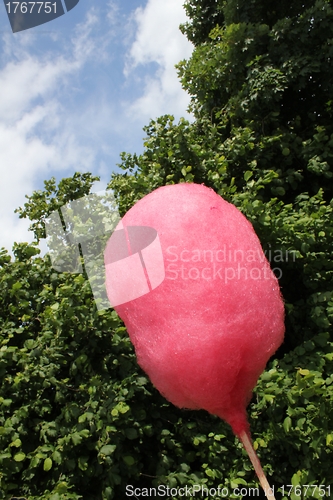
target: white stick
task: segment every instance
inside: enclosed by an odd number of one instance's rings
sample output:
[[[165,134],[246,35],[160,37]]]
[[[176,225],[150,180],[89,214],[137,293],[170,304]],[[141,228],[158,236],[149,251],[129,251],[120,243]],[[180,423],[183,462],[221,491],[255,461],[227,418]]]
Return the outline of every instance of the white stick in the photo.
[[[248,454],[252,464],[259,479],[261,485],[263,489],[268,500],[276,500],[273,491],[268,482],[265,474],[263,470],[259,459],[254,449],[250,438],[246,432],[242,431],[239,437],[245,449]]]

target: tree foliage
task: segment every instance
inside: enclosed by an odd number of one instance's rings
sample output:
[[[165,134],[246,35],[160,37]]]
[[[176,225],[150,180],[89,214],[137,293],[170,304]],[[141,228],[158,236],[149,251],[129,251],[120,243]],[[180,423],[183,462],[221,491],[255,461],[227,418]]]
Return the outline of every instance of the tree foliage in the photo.
[[[332,463],[333,451],[333,262],[332,169],[333,165],[332,92],[332,69],[333,11],[331,1],[274,2],[223,0],[187,0],[186,7],[190,20],[182,29],[195,46],[192,58],[177,65],[182,84],[192,97],[193,123],[164,116],[148,124],[143,155],[122,154],[122,174],[113,174],[109,185],[114,191],[122,215],[141,197],[162,185],[183,182],[204,183],[240,209],[253,224],[280,283],[286,306],[286,340],[260,379],[248,410],[255,446],[279,499],[321,498],[324,491],[314,487],[333,483]],[[257,486],[252,468],[239,443],[226,424],[204,412],[192,412],[171,407],[156,391],[138,367],[124,326],[111,308],[98,315],[88,281],[84,276],[54,272],[48,258],[39,257],[36,245],[16,244],[13,259],[3,250],[0,260],[0,377],[0,497],[8,499],[15,495],[31,499],[124,498],[127,484],[143,487],[201,485],[210,488],[229,487],[229,498],[247,497],[231,493],[236,486],[247,488]],[[71,179],[64,179],[58,187],[53,180],[46,182],[44,191],[34,193],[19,211],[21,217],[29,217],[37,240],[43,237],[45,217],[56,207],[90,192],[93,176],[77,174]],[[293,485],[293,491],[281,491],[281,485]]]

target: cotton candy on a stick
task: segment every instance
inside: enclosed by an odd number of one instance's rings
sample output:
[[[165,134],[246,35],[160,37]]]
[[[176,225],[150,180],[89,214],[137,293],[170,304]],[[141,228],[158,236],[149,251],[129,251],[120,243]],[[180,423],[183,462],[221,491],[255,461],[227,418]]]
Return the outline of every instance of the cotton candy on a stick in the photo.
[[[111,237],[105,250],[106,286],[110,301],[125,324],[136,352],[138,363],[164,397],[178,407],[190,409],[204,409],[228,422],[247,450],[267,497],[274,498],[251,442],[246,410],[254,388],[269,359],[284,340],[284,308],[277,279],[271,269],[252,226],[237,208],[203,185],[184,183],[161,187],[141,199],[128,211]],[[115,251],[121,232],[126,235],[127,256],[137,256],[138,262],[142,267],[149,290],[143,288],[140,296],[126,302],[126,292],[137,286],[138,274],[123,267],[122,275],[114,274]],[[164,278],[158,286],[151,285],[154,278],[154,267],[161,265],[152,253],[141,251],[146,245],[149,228],[156,230],[164,263]],[[136,229],[138,235],[141,227],[142,240],[132,237]],[[117,299],[117,280],[122,294]],[[160,275],[162,269],[156,269],[156,273]]]

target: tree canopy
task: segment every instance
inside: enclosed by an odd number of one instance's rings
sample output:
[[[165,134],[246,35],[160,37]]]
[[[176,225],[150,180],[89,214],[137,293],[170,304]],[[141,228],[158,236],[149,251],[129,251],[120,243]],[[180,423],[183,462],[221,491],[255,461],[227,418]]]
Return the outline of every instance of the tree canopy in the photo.
[[[228,0],[188,0],[185,5],[190,20],[181,29],[195,46],[192,58],[177,65],[182,84],[192,97],[191,108],[195,118],[193,123],[163,115],[146,126],[143,155],[122,154],[121,174],[112,174],[108,187],[114,191],[122,215],[139,199],[161,185],[183,182],[204,183],[240,209],[253,224],[280,283],[286,309],[286,340],[261,377],[248,410],[254,443],[271,483],[284,499],[331,497],[329,486],[333,481],[333,259],[332,174],[333,170],[332,69],[333,14],[332,1],[275,2]],[[36,245],[21,243],[14,246],[14,259],[4,249],[0,256],[0,498],[24,497],[33,500],[124,498],[126,485],[145,487],[195,485],[229,488],[228,498],[247,498],[232,489],[257,487],[254,473],[239,443],[225,423],[205,413],[175,409],[157,393],[138,366],[124,326],[112,308],[98,313],[86,275],[55,272],[48,257],[40,258]],[[55,208],[89,193],[94,179],[90,174],[77,174],[56,184],[54,180],[45,182],[45,189],[29,196],[25,206],[18,210],[21,217],[29,217],[37,241],[45,236],[44,220]],[[283,485],[294,485],[292,490],[281,489]]]

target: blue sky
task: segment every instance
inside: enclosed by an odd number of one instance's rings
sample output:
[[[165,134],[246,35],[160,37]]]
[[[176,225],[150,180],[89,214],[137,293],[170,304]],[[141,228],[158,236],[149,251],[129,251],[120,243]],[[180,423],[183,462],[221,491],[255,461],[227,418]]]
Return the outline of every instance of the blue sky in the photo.
[[[179,60],[190,57],[192,46],[179,31],[179,24],[186,20],[182,0],[114,0],[103,2],[95,0],[80,0],[79,4],[67,14],[41,26],[13,34],[6,13],[4,4],[0,4],[0,35],[1,39],[0,70],[0,206],[1,230],[0,245],[10,250],[14,241],[32,241],[32,236],[27,230],[29,222],[19,220],[14,210],[25,203],[25,195],[43,187],[44,180],[54,176],[59,179],[73,175],[74,171],[91,172],[101,177],[101,182],[94,190],[103,189],[120,161],[120,152],[141,153],[143,149],[144,127],[151,119],[166,113],[174,115],[177,120],[182,116],[188,117],[186,110],[190,99],[181,87],[174,66]]]

